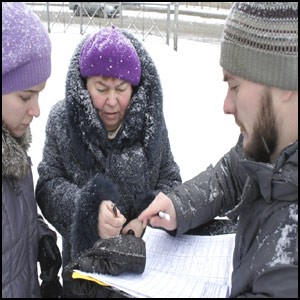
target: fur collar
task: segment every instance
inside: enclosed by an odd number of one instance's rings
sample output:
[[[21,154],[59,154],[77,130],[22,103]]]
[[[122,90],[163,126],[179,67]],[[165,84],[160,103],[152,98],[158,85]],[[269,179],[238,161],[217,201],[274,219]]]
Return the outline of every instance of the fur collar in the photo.
[[[3,123],[2,125],[2,176],[12,178],[20,179],[26,176],[30,168],[30,165],[27,153],[28,148],[29,149],[31,141],[31,135],[30,128],[28,128],[23,136],[19,138],[13,137]]]

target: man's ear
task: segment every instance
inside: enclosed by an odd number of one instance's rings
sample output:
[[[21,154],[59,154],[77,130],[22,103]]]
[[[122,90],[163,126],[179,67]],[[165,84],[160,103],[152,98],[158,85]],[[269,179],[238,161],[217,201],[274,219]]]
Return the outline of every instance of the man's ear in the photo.
[[[285,90],[273,87],[272,89],[273,97],[275,96],[275,99],[277,99],[281,102],[285,102],[290,101],[290,100],[296,98],[294,97],[298,95],[295,94],[299,92],[297,91]]]
[[[293,98],[295,91],[285,90],[280,90],[280,99],[284,102],[289,101],[289,100],[293,99]]]

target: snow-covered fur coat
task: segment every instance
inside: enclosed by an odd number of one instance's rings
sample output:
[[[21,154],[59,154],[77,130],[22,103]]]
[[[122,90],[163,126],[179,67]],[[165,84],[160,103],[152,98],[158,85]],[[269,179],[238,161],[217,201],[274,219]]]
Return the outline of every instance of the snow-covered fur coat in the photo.
[[[238,225],[236,235],[233,266],[231,297],[254,297],[297,298],[298,294],[298,140],[284,149],[274,164],[261,163],[252,161],[245,158],[242,153],[242,136],[237,145],[228,152],[214,167],[210,167],[205,171],[181,185],[168,195],[173,201],[176,212],[178,225],[176,234],[180,234],[209,221],[216,216],[225,215],[231,218],[238,218]]]
[[[27,129],[25,135],[19,138],[13,137],[2,123],[2,298],[41,298],[37,270],[38,243],[43,234],[48,234],[56,238],[55,233],[49,229],[37,212],[37,205],[34,195],[33,180],[31,170],[31,163],[27,153],[31,140],[30,129]]]
[[[78,253],[92,246],[97,239],[98,208],[102,199],[109,199],[118,204],[120,210],[129,221],[137,217],[142,210],[149,204],[155,194],[160,191],[168,192],[182,181],[178,166],[175,162],[171,150],[163,112],[163,96],[159,76],[153,61],[140,42],[131,34],[124,32],[135,47],[141,61],[142,71],[141,81],[138,86],[134,88],[132,98],[121,128],[113,140],[108,140],[108,133],[93,107],[90,96],[86,87],[86,80],[80,76],[79,59],[81,49],[84,41],[79,44],[71,60],[67,76],[66,87],[66,98],[55,105],[51,110],[46,128],[46,138],[43,153],[43,158],[38,167],[39,177],[36,190],[37,201],[44,215],[63,237],[63,262],[64,266]]]

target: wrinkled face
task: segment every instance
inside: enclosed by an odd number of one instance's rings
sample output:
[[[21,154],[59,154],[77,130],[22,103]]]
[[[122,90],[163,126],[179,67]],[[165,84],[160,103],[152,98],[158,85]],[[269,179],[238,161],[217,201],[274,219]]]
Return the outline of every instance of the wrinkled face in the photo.
[[[39,94],[45,87],[46,82],[40,84],[23,91],[19,91],[3,95],[2,96],[2,121],[13,136],[17,137],[21,137],[29,126],[33,119],[33,117],[38,117],[40,114],[40,110],[38,102]]]
[[[132,93],[132,88],[131,84],[126,81],[116,78],[97,76],[87,78],[87,88],[91,96],[92,102],[98,113],[98,114],[107,130],[109,131],[113,131],[119,127],[123,120],[130,102],[131,97]]]
[[[233,114],[235,118],[236,124],[240,127],[241,133],[244,137],[243,142],[243,148],[246,155],[252,158],[256,161],[265,162],[269,162],[271,154],[275,151],[279,139],[278,132],[278,128],[276,122],[276,116],[273,107],[273,103],[270,91],[267,87],[254,82],[249,81],[242,78],[234,76],[224,70],[224,81],[228,81],[228,91],[224,103],[224,112],[227,114]]]

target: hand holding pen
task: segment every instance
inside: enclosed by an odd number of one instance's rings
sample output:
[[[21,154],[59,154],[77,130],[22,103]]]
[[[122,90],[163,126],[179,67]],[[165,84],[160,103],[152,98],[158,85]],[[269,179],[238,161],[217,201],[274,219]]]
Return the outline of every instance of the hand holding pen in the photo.
[[[116,204],[112,203],[112,207],[113,213],[115,217],[118,217],[118,209]],[[135,235],[135,232],[131,229],[130,229],[125,233],[128,234]],[[124,228],[122,231],[123,233]]]
[[[164,219],[168,221],[172,220],[171,219],[170,215],[164,212],[160,211],[159,211],[158,215],[159,217]]]
[[[142,222],[140,221],[137,218],[132,220],[122,229],[122,233],[124,234],[128,234],[133,235],[137,237],[141,237],[144,230]],[[118,217],[119,210],[118,212],[118,210],[117,205],[112,203],[112,209],[114,216],[114,217]]]
[[[122,215],[118,208],[116,207],[112,201],[108,200],[103,200],[105,201],[102,201],[99,207],[98,218],[98,234],[100,238],[105,239],[117,236],[119,235],[125,222],[126,222],[126,218]]]
[[[173,230],[177,228],[177,224],[176,215],[175,209],[173,203],[169,197],[162,193],[159,193],[147,208],[139,215],[138,219],[142,222],[144,227],[149,223],[154,227],[162,227],[168,230]]]

